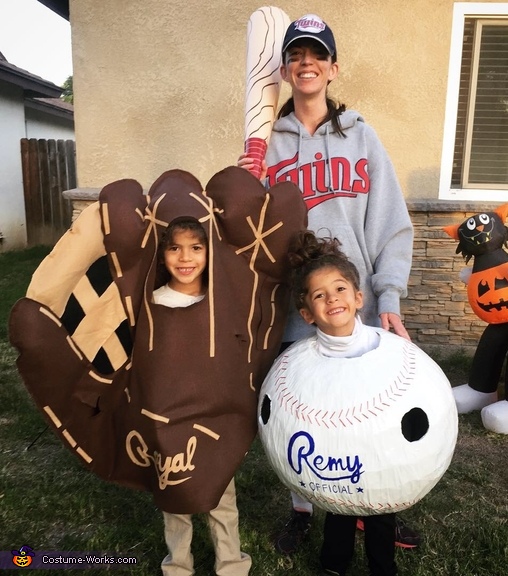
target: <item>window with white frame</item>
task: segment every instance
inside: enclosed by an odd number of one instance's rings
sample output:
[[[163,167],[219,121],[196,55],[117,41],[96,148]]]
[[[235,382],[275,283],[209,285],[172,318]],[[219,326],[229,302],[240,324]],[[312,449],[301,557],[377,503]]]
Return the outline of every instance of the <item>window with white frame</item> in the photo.
[[[451,49],[439,197],[445,199],[499,201],[508,201],[508,3],[462,3],[454,5]]]

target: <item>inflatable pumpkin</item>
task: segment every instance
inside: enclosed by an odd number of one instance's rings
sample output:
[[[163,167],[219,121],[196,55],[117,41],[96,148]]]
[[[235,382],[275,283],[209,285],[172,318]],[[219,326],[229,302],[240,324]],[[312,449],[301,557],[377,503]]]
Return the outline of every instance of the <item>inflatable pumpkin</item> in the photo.
[[[508,352],[508,254],[504,249],[508,244],[508,229],[504,224],[508,214],[508,204],[504,204],[494,211],[475,214],[459,224],[446,227],[443,231],[459,242],[455,253],[462,253],[467,263],[473,257],[473,267],[467,283],[468,300],[472,309],[477,316],[488,324],[479,342],[474,356],[468,384],[456,387],[453,390],[459,414],[481,409],[482,422],[486,428],[499,433],[508,434],[508,387],[505,381],[505,400],[498,401],[497,391],[505,357]]]
[[[439,366],[415,345],[382,329],[376,329],[381,337],[379,346],[357,358],[335,358],[322,356],[318,351],[316,335],[297,342],[282,353],[272,367],[261,388],[258,409],[259,434],[270,463],[283,483],[303,498],[330,512],[361,516],[400,511],[413,505],[429,492],[445,472],[452,458],[457,436],[457,413],[449,382]]]
[[[508,321],[508,254],[504,253],[507,260],[495,264],[491,267],[481,271],[473,273],[468,283],[468,295],[471,306],[476,315],[483,320],[490,323],[497,324]]]

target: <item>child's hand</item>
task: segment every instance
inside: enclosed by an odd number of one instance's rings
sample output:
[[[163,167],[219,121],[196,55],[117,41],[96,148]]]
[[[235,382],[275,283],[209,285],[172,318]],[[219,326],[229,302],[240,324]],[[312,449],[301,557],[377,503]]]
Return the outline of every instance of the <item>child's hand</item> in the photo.
[[[464,269],[463,267],[459,273],[459,278],[463,283],[467,285],[472,274],[472,268],[470,267],[465,267]]]
[[[238,159],[237,166],[245,169],[252,172],[255,168],[255,164],[252,158],[248,157],[244,152]],[[264,180],[266,177],[267,169],[267,165],[264,159],[261,164],[261,169],[260,180]]]

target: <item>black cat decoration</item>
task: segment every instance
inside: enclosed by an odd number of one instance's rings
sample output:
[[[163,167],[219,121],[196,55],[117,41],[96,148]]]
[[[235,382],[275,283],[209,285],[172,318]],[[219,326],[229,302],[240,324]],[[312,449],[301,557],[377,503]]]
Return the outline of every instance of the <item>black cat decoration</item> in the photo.
[[[508,204],[504,204],[492,212],[484,212],[473,215],[459,225],[446,226],[443,231],[459,242],[456,252],[462,254],[466,262],[473,258],[472,272],[467,282],[468,298],[471,308],[479,318],[489,324],[480,339],[474,356],[468,384],[452,388],[459,413],[465,413],[480,409],[483,423],[486,428],[495,432],[508,434],[508,382],[505,383],[505,400],[498,401],[497,391],[505,357],[508,351],[508,254],[504,249],[508,244],[508,229],[504,224],[508,214]]]
[[[449,235],[459,241],[456,252],[462,254],[467,262],[474,257],[472,274],[468,282],[468,297],[470,305],[477,316],[489,324],[503,323],[508,321],[508,253],[503,249],[508,243],[508,229],[504,224],[504,219],[508,214],[508,204],[499,208],[494,212],[483,213],[472,216],[459,225],[449,226],[444,229]]]

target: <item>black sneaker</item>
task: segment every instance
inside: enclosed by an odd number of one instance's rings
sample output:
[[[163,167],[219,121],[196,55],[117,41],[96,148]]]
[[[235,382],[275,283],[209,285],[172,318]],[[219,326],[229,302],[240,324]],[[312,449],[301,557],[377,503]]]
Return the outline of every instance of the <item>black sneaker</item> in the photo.
[[[417,547],[421,544],[421,538],[419,534],[407,526],[403,520],[396,514],[395,520],[396,524],[396,530],[395,545],[402,548],[407,549],[413,549]]]
[[[290,519],[288,520],[283,529],[275,538],[274,544],[277,551],[282,554],[289,555],[294,554],[306,537],[311,525],[311,513],[292,510]]]

